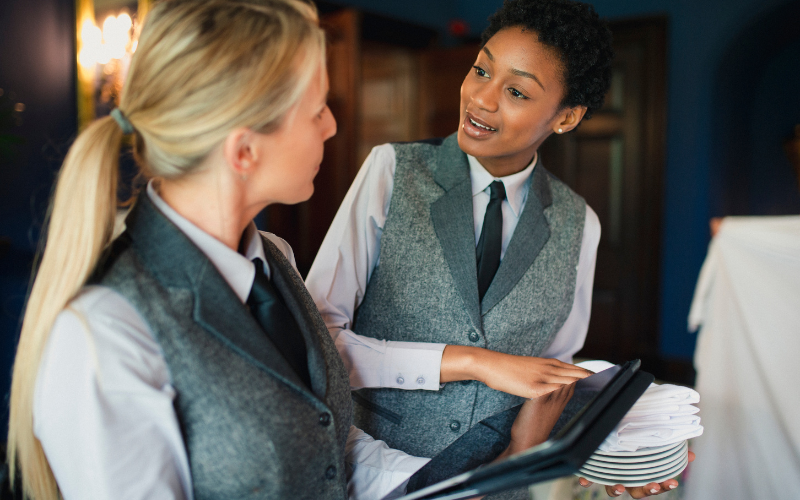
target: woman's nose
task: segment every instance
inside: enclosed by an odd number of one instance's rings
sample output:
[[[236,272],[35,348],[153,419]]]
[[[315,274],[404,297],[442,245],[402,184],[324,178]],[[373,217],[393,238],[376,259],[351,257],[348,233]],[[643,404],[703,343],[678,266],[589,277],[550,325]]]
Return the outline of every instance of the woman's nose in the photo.
[[[324,114],[323,133],[323,141],[324,141],[334,136],[337,132],[337,124],[335,118],[329,108],[326,107]]]
[[[492,82],[488,82],[487,84],[481,85],[474,89],[472,94],[471,99],[478,107],[486,111],[491,112],[496,111],[498,102],[497,95],[498,90],[497,85]]]

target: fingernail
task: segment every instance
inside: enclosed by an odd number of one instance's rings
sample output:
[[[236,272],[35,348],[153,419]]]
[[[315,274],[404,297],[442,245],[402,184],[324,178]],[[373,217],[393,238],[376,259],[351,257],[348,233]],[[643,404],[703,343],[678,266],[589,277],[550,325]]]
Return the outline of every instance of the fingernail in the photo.
[[[657,493],[658,490],[655,488],[649,490],[650,493],[653,494]]]
[[[671,485],[668,485],[668,489],[672,490],[673,489],[677,486],[673,484],[669,484]]]

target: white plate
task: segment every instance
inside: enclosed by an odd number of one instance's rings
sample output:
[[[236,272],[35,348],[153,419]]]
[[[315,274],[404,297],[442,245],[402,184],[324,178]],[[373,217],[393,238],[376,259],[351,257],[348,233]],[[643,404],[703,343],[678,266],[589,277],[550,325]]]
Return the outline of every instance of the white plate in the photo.
[[[685,455],[688,449],[688,443],[684,442],[682,446],[674,450],[670,450],[665,456],[657,456],[654,458],[650,456],[640,457],[635,457],[637,460],[623,461],[614,461],[614,459],[606,457],[599,459],[594,455],[586,461],[585,465],[589,465],[609,469],[637,469],[657,466],[672,462],[680,458]]]
[[[666,473],[667,470],[677,465],[688,456],[687,452],[677,455],[667,462],[660,465],[655,465],[645,466],[635,469],[622,469],[599,467],[588,464],[586,464],[580,469],[593,473],[626,476],[632,476],[649,474]]]
[[[658,447],[642,448],[636,451],[603,451],[598,449],[593,453],[596,455],[611,457],[630,457],[657,454],[665,452],[676,448],[685,442],[684,440],[680,442]]]
[[[672,446],[671,444],[668,449],[658,448],[659,451],[651,451],[655,448],[651,448],[649,453],[640,453],[647,450],[644,449],[635,452],[614,452],[618,455],[611,456],[602,454],[597,450],[590,458],[594,460],[610,463],[636,463],[644,461],[656,460],[661,458],[665,458],[673,454],[679,450],[681,446],[685,445],[687,441],[683,441]]]
[[[682,472],[688,463],[688,457],[681,461],[679,465],[674,468],[659,474],[640,478],[633,476],[626,477],[614,476],[598,475],[587,472],[580,471],[574,475],[583,477],[590,481],[600,484],[613,486],[619,484],[628,487],[634,487],[643,486],[653,482],[660,483],[676,476]]]
[[[592,475],[603,479],[621,481],[631,480],[652,482],[654,477],[658,477],[676,473],[675,471],[682,470],[682,469],[688,461],[688,457],[684,457],[683,459],[676,463],[671,467],[665,470],[651,472],[645,471],[640,471],[640,474],[630,475],[621,475],[614,472],[607,472],[585,471],[581,468],[580,472],[586,472]]]

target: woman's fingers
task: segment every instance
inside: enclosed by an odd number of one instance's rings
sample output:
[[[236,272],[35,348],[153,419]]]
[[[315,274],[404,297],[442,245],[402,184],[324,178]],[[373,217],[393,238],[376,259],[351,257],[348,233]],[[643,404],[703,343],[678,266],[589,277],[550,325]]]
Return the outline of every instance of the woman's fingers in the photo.
[[[678,482],[674,479],[670,479],[660,484],[656,483],[650,483],[642,487],[635,487],[625,488],[623,485],[605,486],[606,493],[611,497],[618,497],[627,491],[632,498],[639,499],[667,492],[672,490],[678,487]],[[588,487],[594,484],[581,476],[578,483],[583,487]]]
[[[670,491],[678,487],[679,484],[677,480],[673,479],[671,479],[661,483],[660,485],[663,492]]]
[[[566,363],[556,359],[550,358],[533,358],[542,360],[542,371],[553,376],[560,376],[571,377],[577,379],[581,379],[593,374],[593,373],[585,369],[572,364]]]

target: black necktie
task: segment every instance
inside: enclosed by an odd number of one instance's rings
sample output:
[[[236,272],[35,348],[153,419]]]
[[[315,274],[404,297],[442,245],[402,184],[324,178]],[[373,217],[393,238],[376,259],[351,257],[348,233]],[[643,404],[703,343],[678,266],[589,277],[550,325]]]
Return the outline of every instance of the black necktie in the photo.
[[[491,283],[500,263],[503,224],[501,206],[506,194],[502,181],[493,181],[490,186],[490,200],[486,210],[481,233],[476,250],[477,258],[479,298],[482,300]]]
[[[253,316],[280,353],[304,383],[310,388],[310,377],[308,367],[306,346],[298,325],[279,292],[275,288],[263,270],[263,262],[257,258],[252,260],[255,266],[255,278],[247,303]]]

